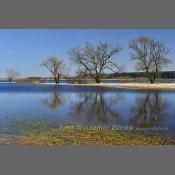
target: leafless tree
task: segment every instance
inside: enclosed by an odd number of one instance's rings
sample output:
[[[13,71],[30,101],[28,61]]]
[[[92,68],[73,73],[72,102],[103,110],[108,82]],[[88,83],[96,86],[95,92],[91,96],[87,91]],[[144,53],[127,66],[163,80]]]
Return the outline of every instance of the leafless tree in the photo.
[[[6,70],[7,77],[8,81],[12,82],[14,80],[20,75],[18,71],[14,69],[9,68],[9,69]]]
[[[131,54],[131,59],[137,61],[136,67],[137,71],[141,71],[145,72],[151,83],[154,83],[156,79],[160,78],[159,77],[159,75],[163,68],[163,67],[172,62],[168,59],[168,57],[169,49],[167,48],[166,47],[163,42],[157,41],[151,38],[143,36],[139,37],[130,41],[129,46],[133,51]]]
[[[52,75],[54,79],[56,84],[58,84],[60,79],[60,77],[63,73],[64,67],[63,61],[59,58],[55,56],[51,56],[49,57],[45,60],[42,62],[41,66],[42,66],[48,69]]]
[[[106,70],[114,72],[120,71],[122,70],[122,66],[117,63],[116,62],[116,57],[119,53],[121,51],[121,47],[119,45],[109,44],[106,42],[100,42],[94,45],[88,42],[87,41],[84,48],[81,48],[78,46],[71,49],[70,49],[69,53],[70,57],[73,61],[75,63],[79,66],[79,70],[78,72],[82,75],[88,75],[92,78],[98,83],[100,83],[101,80],[105,71]]]

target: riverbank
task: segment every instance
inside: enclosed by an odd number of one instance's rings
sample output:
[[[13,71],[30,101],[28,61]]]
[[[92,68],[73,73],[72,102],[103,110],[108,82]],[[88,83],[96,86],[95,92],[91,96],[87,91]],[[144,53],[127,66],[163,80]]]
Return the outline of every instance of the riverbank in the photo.
[[[142,131],[135,131],[134,133],[130,131],[118,130],[114,127],[115,128],[108,128],[104,126],[89,126],[89,127],[81,125],[71,124],[65,125],[61,125],[58,127],[49,127],[42,122],[37,122],[29,120],[18,120],[14,121],[15,126],[14,130],[17,136],[7,140],[5,144],[12,145],[175,145],[175,139],[171,137],[166,136],[154,135],[147,135]]]
[[[148,82],[128,82],[128,80],[124,79],[122,80],[125,82],[112,82],[108,83],[104,82],[98,84],[94,82],[73,82],[75,83],[69,82],[61,82],[57,85],[77,86],[94,86],[109,87],[118,88],[135,89],[150,89],[171,90],[175,90],[175,84],[174,82],[156,83],[152,84]],[[55,85],[55,83],[53,82],[44,82],[44,80],[40,80],[40,79],[36,77],[32,77],[28,79],[21,79],[16,81],[15,83],[18,84],[34,84],[51,85]]]
[[[49,130],[40,132],[38,133],[34,133],[23,135],[18,139],[12,142],[12,141],[7,144],[24,145],[173,145],[175,144],[175,140],[173,139],[168,138],[164,138],[160,136],[148,136],[140,133],[132,134],[128,132],[121,132],[114,130],[81,130],[69,129],[61,128],[63,129],[57,128],[50,128]]]
[[[147,89],[168,90],[175,90],[175,83],[157,83],[153,84],[147,83],[102,83],[96,84],[96,83],[80,84],[65,83],[61,83],[57,85],[77,86],[91,86],[110,87],[116,88],[137,89]],[[56,84],[53,83],[40,83],[38,84],[54,85]]]
[[[98,86],[108,86],[118,88],[127,88],[142,89],[160,89],[167,90],[165,89],[170,90],[175,90],[175,83],[157,83],[153,84],[147,83],[112,83],[108,84],[101,84]]]

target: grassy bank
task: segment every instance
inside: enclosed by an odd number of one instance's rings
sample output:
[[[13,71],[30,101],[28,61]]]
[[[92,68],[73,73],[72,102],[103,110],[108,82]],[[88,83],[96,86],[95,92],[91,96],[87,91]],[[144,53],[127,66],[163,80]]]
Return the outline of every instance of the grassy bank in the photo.
[[[160,136],[148,136],[141,133],[132,134],[128,132],[124,132],[113,130],[99,130],[95,129],[91,130],[81,130],[62,128],[50,128],[46,130],[48,131],[43,131],[32,133],[25,133],[20,136],[22,137],[18,137],[18,139],[9,141],[8,144],[31,145],[170,145],[175,144],[175,140],[169,138],[165,138]]]
[[[124,78],[122,83],[100,83],[98,84],[94,82],[90,83],[86,82],[84,82],[85,80],[81,81],[83,80],[74,81],[71,83],[60,83],[56,85],[58,85],[81,86],[98,86],[107,87],[122,88],[139,89],[150,89],[171,90],[175,90],[175,83],[156,83],[152,84],[148,83],[141,83],[143,82],[138,83],[134,83],[128,82],[129,81],[125,79]],[[55,83],[45,83],[45,80],[41,79],[43,78],[35,77],[31,77],[24,79],[19,79],[15,81],[18,83],[25,83],[36,84],[55,85]]]
[[[57,85],[74,86],[92,86],[107,87],[120,88],[139,89],[147,89],[168,90],[175,90],[175,83],[157,83],[153,84],[147,83],[98,83],[100,84],[95,83],[79,84],[63,83],[58,84]],[[56,84],[50,83],[41,83],[40,84],[54,85]]]
[[[114,87],[118,88],[116,87],[121,88],[119,87],[126,88],[145,89],[162,89],[175,90],[175,83],[157,83],[153,84],[147,83],[112,83],[114,84],[110,83],[109,85],[107,84],[99,84],[102,86],[107,86]]]

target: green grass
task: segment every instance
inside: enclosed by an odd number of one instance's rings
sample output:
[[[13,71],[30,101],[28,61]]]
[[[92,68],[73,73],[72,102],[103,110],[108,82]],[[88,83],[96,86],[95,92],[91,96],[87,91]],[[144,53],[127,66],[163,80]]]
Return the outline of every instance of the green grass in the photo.
[[[41,123],[33,123],[33,124],[29,122],[28,124],[22,126],[25,127],[20,131],[20,135],[17,139],[8,141],[7,145],[8,144],[27,145],[170,145],[175,144],[175,140],[170,138],[166,138],[159,136],[149,136],[139,132],[140,133],[134,133],[124,132],[113,130],[100,130],[96,129],[90,130],[92,129],[84,130],[78,130],[73,127],[53,128],[47,128]]]

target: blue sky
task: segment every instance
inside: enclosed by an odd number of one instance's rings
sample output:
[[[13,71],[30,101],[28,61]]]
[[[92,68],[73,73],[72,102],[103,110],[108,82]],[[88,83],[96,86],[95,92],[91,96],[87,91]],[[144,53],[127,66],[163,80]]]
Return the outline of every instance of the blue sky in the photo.
[[[74,74],[76,68],[77,67],[70,62],[69,57],[67,53],[69,49],[73,47],[78,45],[83,46],[86,41],[92,42],[105,41],[118,44],[122,46],[122,50],[118,58],[118,63],[125,64],[126,71],[135,71],[135,62],[130,60],[130,54],[131,50],[128,48],[128,44],[131,39],[143,35],[145,35],[164,42],[166,46],[171,50],[169,56],[173,63],[169,66],[168,66],[166,70],[175,70],[175,29],[110,29],[0,29],[0,77],[5,77],[5,73],[4,73],[7,68],[14,68],[18,70],[23,77],[28,76],[48,76],[49,72],[40,66],[40,63],[49,56],[55,55],[63,59],[68,66],[69,64],[69,74]]]

